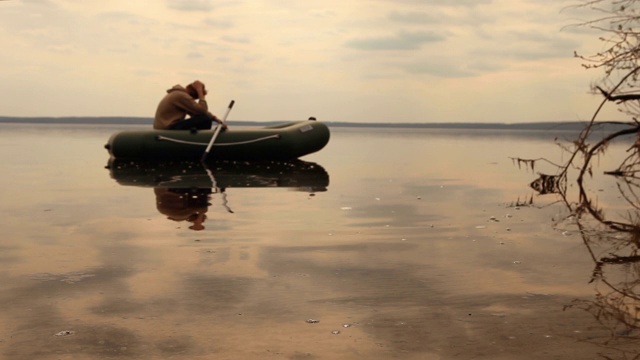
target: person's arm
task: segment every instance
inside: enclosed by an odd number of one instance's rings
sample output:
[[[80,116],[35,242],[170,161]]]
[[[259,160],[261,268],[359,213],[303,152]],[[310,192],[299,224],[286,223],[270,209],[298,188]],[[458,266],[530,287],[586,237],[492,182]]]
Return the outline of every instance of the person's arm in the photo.
[[[181,96],[177,105],[179,107],[187,113],[188,115],[193,116],[200,115],[204,115],[208,114],[208,106],[206,100],[202,99],[198,101],[194,100],[191,96],[184,92],[184,96]]]

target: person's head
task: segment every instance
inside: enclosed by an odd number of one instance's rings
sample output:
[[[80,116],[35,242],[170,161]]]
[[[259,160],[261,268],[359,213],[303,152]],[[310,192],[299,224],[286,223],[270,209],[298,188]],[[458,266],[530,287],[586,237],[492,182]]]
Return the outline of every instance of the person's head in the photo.
[[[194,84],[188,84],[185,89],[190,96],[195,99],[199,98],[198,97],[197,91],[196,91],[194,86],[192,85]]]
[[[200,86],[202,90],[204,95],[206,95],[207,91],[204,84],[198,80],[197,80],[185,86],[185,89],[190,96],[195,99],[198,99],[198,94],[197,87]]]

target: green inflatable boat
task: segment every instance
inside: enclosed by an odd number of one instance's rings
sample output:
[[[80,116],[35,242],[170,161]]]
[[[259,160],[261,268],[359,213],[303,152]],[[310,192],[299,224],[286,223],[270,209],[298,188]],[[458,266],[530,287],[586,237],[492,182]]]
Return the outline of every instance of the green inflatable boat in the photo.
[[[207,160],[215,161],[224,160],[292,160],[320,150],[328,143],[330,136],[329,128],[323,123],[313,120],[291,122],[260,128],[237,127],[220,132],[207,156]],[[112,135],[105,147],[109,152],[112,159],[149,160],[200,160],[214,134],[214,130],[148,130],[146,131],[123,131]]]

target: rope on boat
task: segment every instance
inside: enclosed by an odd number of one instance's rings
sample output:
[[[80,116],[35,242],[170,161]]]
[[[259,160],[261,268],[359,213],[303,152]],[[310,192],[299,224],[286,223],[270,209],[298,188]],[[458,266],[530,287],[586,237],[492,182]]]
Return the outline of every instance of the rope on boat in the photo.
[[[164,140],[172,142],[185,144],[192,145],[198,145],[207,146],[208,144],[209,143],[204,143],[188,141],[171,138],[160,135],[156,136],[157,141],[158,140]]]
[[[275,134],[256,139],[237,142],[229,143],[214,143],[214,146],[227,146],[240,145],[253,143],[270,139],[279,139],[281,135]]]
[[[231,146],[248,144],[266,140],[271,139],[275,139],[280,138],[280,135],[276,134],[255,139],[243,141],[227,143],[214,143],[213,146]],[[196,142],[183,140],[167,137],[159,135],[155,138],[158,140],[163,140],[178,143],[190,145],[194,145],[207,146],[209,143]]]

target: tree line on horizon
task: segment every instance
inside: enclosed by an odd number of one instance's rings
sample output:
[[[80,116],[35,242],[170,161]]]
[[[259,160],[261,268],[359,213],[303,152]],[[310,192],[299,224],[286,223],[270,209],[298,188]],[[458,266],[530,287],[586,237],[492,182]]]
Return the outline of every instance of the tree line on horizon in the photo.
[[[578,131],[584,128],[587,122],[565,121],[504,123],[492,122],[419,122],[386,122],[382,123],[335,121],[322,121],[328,125],[335,127],[370,127],[393,128],[425,128],[448,129],[495,129],[518,130],[565,131]],[[111,116],[99,117],[22,117],[0,116],[0,123],[29,123],[52,124],[90,124],[113,125],[144,125],[153,123],[153,119],[146,117],[115,117]],[[238,120],[228,120],[229,124],[236,125],[265,126],[279,124],[287,120],[276,121]],[[600,130],[614,130],[625,126],[625,124],[611,121],[606,121],[600,123]]]

